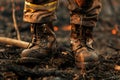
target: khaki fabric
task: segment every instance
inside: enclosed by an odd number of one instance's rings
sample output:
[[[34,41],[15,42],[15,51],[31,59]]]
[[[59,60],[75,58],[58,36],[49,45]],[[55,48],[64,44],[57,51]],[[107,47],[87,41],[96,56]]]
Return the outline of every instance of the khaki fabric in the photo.
[[[73,6],[69,4],[69,6],[68,8],[70,9],[71,13],[70,11],[71,18],[70,16],[70,23],[77,24],[82,25],[80,26],[85,26],[92,27],[96,26],[96,23],[98,19],[98,16],[101,10],[101,1],[100,0],[88,0],[90,1],[92,2],[84,2],[84,4],[80,7],[76,4],[74,4],[74,8],[69,8],[70,7],[71,7]],[[87,1],[89,1],[87,0],[85,0]]]
[[[24,9],[24,13],[23,20],[27,22],[34,23],[42,23],[52,21],[56,19],[55,11],[56,9],[57,4],[57,0],[54,0],[50,1],[52,0],[45,2],[44,0],[43,3],[38,3],[40,4],[36,3],[35,4],[35,0],[26,0],[25,3]],[[37,0],[38,2],[42,0]]]
[[[78,24],[82,26],[87,26],[92,27],[96,26],[97,19],[99,14],[101,10],[101,1],[99,0],[66,0],[65,2],[67,3],[65,4],[68,9],[69,9],[70,13],[70,23],[74,24]],[[26,0],[25,2],[24,15],[23,17],[24,21],[34,23],[38,23],[49,22],[53,21],[57,19],[55,13],[55,11],[57,7],[59,1],[57,0],[46,0],[48,1],[40,0]]]

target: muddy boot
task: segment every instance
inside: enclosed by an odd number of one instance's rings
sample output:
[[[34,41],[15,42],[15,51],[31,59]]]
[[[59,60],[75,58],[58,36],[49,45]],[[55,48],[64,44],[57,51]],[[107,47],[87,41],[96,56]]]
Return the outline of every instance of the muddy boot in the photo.
[[[41,60],[39,59],[45,59],[43,58],[48,57],[52,55],[52,53],[55,49],[56,38],[54,33],[53,30],[52,28],[51,30],[52,24],[44,24],[34,23],[36,24],[31,24],[32,41],[32,45],[28,47],[28,49],[23,50],[21,54],[21,62],[33,62]]]
[[[98,56],[96,52],[92,46],[93,41],[92,34],[93,28],[91,27],[84,27],[86,26],[82,27],[79,25],[74,25],[73,23],[71,30],[71,46],[74,53],[75,59],[75,63],[77,68],[80,69],[81,69],[82,72],[81,73],[83,74],[85,69],[88,68],[93,67],[93,65],[97,63],[98,59]]]

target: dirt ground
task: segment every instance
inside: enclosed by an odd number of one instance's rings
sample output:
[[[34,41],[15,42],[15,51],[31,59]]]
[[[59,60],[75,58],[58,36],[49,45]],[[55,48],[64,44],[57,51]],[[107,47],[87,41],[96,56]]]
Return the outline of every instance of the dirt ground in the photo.
[[[59,44],[59,49],[57,53],[53,56],[44,60],[40,60],[42,61],[38,64],[36,66],[35,64],[31,64],[31,66],[27,64],[17,64],[16,61],[19,57],[20,59],[20,54],[23,49],[23,48],[18,47],[9,45],[8,44],[0,43],[0,80],[76,80],[74,59],[73,57],[69,55],[65,55],[61,54],[61,51],[65,51],[66,49],[70,51],[69,47],[70,45],[68,41],[69,41],[70,30],[68,29],[64,29],[63,27],[67,26],[69,23],[69,15],[66,8],[63,9],[64,6],[61,4],[62,5],[58,7],[57,13],[58,19],[53,25],[58,26],[58,30],[55,32],[57,36],[57,40]],[[103,2],[102,0],[103,5],[102,12],[101,12],[97,26],[94,29],[94,46],[99,53],[99,63],[95,66],[86,70],[85,75],[80,75],[80,80],[120,80],[120,22],[120,4],[119,6],[120,1],[118,0],[109,0],[112,1],[112,5],[108,0],[104,0]],[[8,37],[14,39],[16,39],[16,30],[15,32],[12,16],[12,4],[10,0],[1,0],[0,5],[0,37]],[[21,40],[29,42],[31,41],[31,36],[29,27],[29,23],[27,23],[23,22],[22,17],[23,13],[24,1],[22,0],[16,0],[15,3],[16,15],[16,19],[19,30],[20,30]],[[13,62],[15,63],[10,63]]]

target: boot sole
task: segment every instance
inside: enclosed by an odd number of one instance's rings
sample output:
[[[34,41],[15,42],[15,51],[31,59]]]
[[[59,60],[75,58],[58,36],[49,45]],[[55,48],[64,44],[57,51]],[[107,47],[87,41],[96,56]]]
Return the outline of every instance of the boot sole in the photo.
[[[42,61],[40,59],[28,57],[23,57],[19,59],[18,58],[17,63],[22,64],[38,64]]]
[[[86,69],[87,70],[93,69],[94,68],[99,65],[100,62],[98,61],[94,62],[84,62],[83,65]]]

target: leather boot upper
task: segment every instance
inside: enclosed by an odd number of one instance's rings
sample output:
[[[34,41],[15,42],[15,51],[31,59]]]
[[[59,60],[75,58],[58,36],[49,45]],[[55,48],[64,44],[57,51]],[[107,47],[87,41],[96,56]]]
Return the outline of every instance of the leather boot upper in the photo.
[[[98,56],[95,50],[92,46],[93,41],[92,34],[92,29],[89,27],[80,27],[80,25],[73,25],[72,23],[71,38],[70,36],[71,43],[71,47],[75,57],[75,62],[77,67],[80,68],[81,68],[83,63],[85,64],[91,62],[96,62],[98,60]]]
[[[49,28],[47,24],[35,24],[33,25],[34,27],[34,31],[33,29],[34,32],[32,40],[32,44],[33,42],[32,46],[31,46],[27,49],[23,50],[22,54],[21,52],[21,57],[25,57],[38,58],[43,58],[50,55],[52,51],[55,47],[56,38],[54,32]]]

